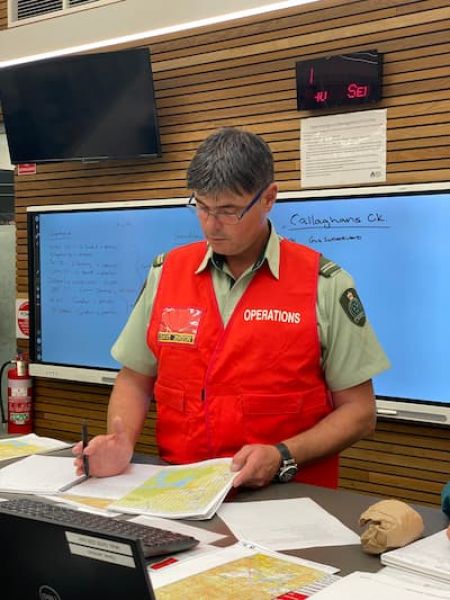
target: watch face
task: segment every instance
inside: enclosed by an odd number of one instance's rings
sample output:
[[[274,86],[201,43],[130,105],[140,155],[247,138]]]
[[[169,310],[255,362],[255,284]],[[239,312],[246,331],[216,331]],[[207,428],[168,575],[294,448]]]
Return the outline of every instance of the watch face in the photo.
[[[281,468],[278,475],[278,478],[280,482],[288,482],[292,480],[296,475],[298,471],[298,467],[295,465],[290,465]]]

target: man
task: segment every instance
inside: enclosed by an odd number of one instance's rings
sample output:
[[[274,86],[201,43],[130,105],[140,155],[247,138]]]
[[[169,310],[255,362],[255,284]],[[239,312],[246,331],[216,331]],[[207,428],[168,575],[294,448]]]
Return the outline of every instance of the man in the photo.
[[[155,395],[157,411],[157,441],[161,457],[172,463],[188,463],[220,456],[233,456],[232,468],[240,471],[233,485],[263,486],[277,478],[281,481],[293,479],[335,488],[338,474],[337,453],[374,429],[375,407],[371,378],[390,366],[366,318],[350,275],[315,251],[279,237],[267,217],[277,197],[271,150],[259,136],[238,129],[224,128],[208,137],[200,146],[188,169],[188,187],[193,191],[189,204],[197,213],[206,241],[178,248],[154,260],[145,288],[111,353],[123,365],[113,390],[108,411],[108,434],[94,438],[84,452],[89,456],[91,474],[101,476],[119,473],[127,466],[144,423],[151,396]],[[82,472],[82,460],[76,458],[78,472]],[[73,452],[82,452],[78,444]]]

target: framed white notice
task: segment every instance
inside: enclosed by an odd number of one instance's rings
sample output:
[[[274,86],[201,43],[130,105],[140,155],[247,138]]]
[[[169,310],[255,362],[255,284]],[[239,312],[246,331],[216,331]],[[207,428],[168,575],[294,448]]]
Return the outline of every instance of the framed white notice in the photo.
[[[301,119],[301,187],[320,187],[372,183],[380,183],[386,181],[386,135],[387,113],[386,109],[382,109]]]

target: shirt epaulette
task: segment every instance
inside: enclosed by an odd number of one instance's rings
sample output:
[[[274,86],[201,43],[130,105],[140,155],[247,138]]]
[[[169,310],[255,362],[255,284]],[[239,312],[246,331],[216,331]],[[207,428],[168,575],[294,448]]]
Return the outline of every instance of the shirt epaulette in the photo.
[[[165,253],[162,253],[155,257],[152,264],[152,267],[157,268],[162,266],[165,257]]]
[[[329,259],[321,255],[320,259],[319,270],[320,275],[329,278],[333,276],[342,269],[341,267]]]

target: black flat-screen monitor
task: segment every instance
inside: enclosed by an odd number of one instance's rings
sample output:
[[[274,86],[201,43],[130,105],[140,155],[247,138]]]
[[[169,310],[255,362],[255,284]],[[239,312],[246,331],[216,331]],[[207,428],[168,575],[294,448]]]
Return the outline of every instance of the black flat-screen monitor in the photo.
[[[450,316],[447,306],[450,290],[448,267],[450,263],[450,237],[447,230],[450,217],[450,183],[281,193],[270,215],[277,231],[283,236],[311,246],[335,261],[352,274],[369,318],[392,364],[392,369],[374,378],[379,413],[388,417],[450,424],[450,385],[448,379],[448,333],[450,329]],[[125,323],[154,256],[175,246],[202,238],[196,218],[183,205],[186,199],[176,201],[44,207],[28,208],[30,242],[31,372],[36,375],[101,382],[112,382],[119,367],[110,355],[110,347]]]
[[[149,51],[143,48],[119,51],[69,56],[43,60],[0,69],[0,97],[11,160],[12,164],[78,160],[122,159],[141,157],[154,157],[160,155],[160,141]]]

